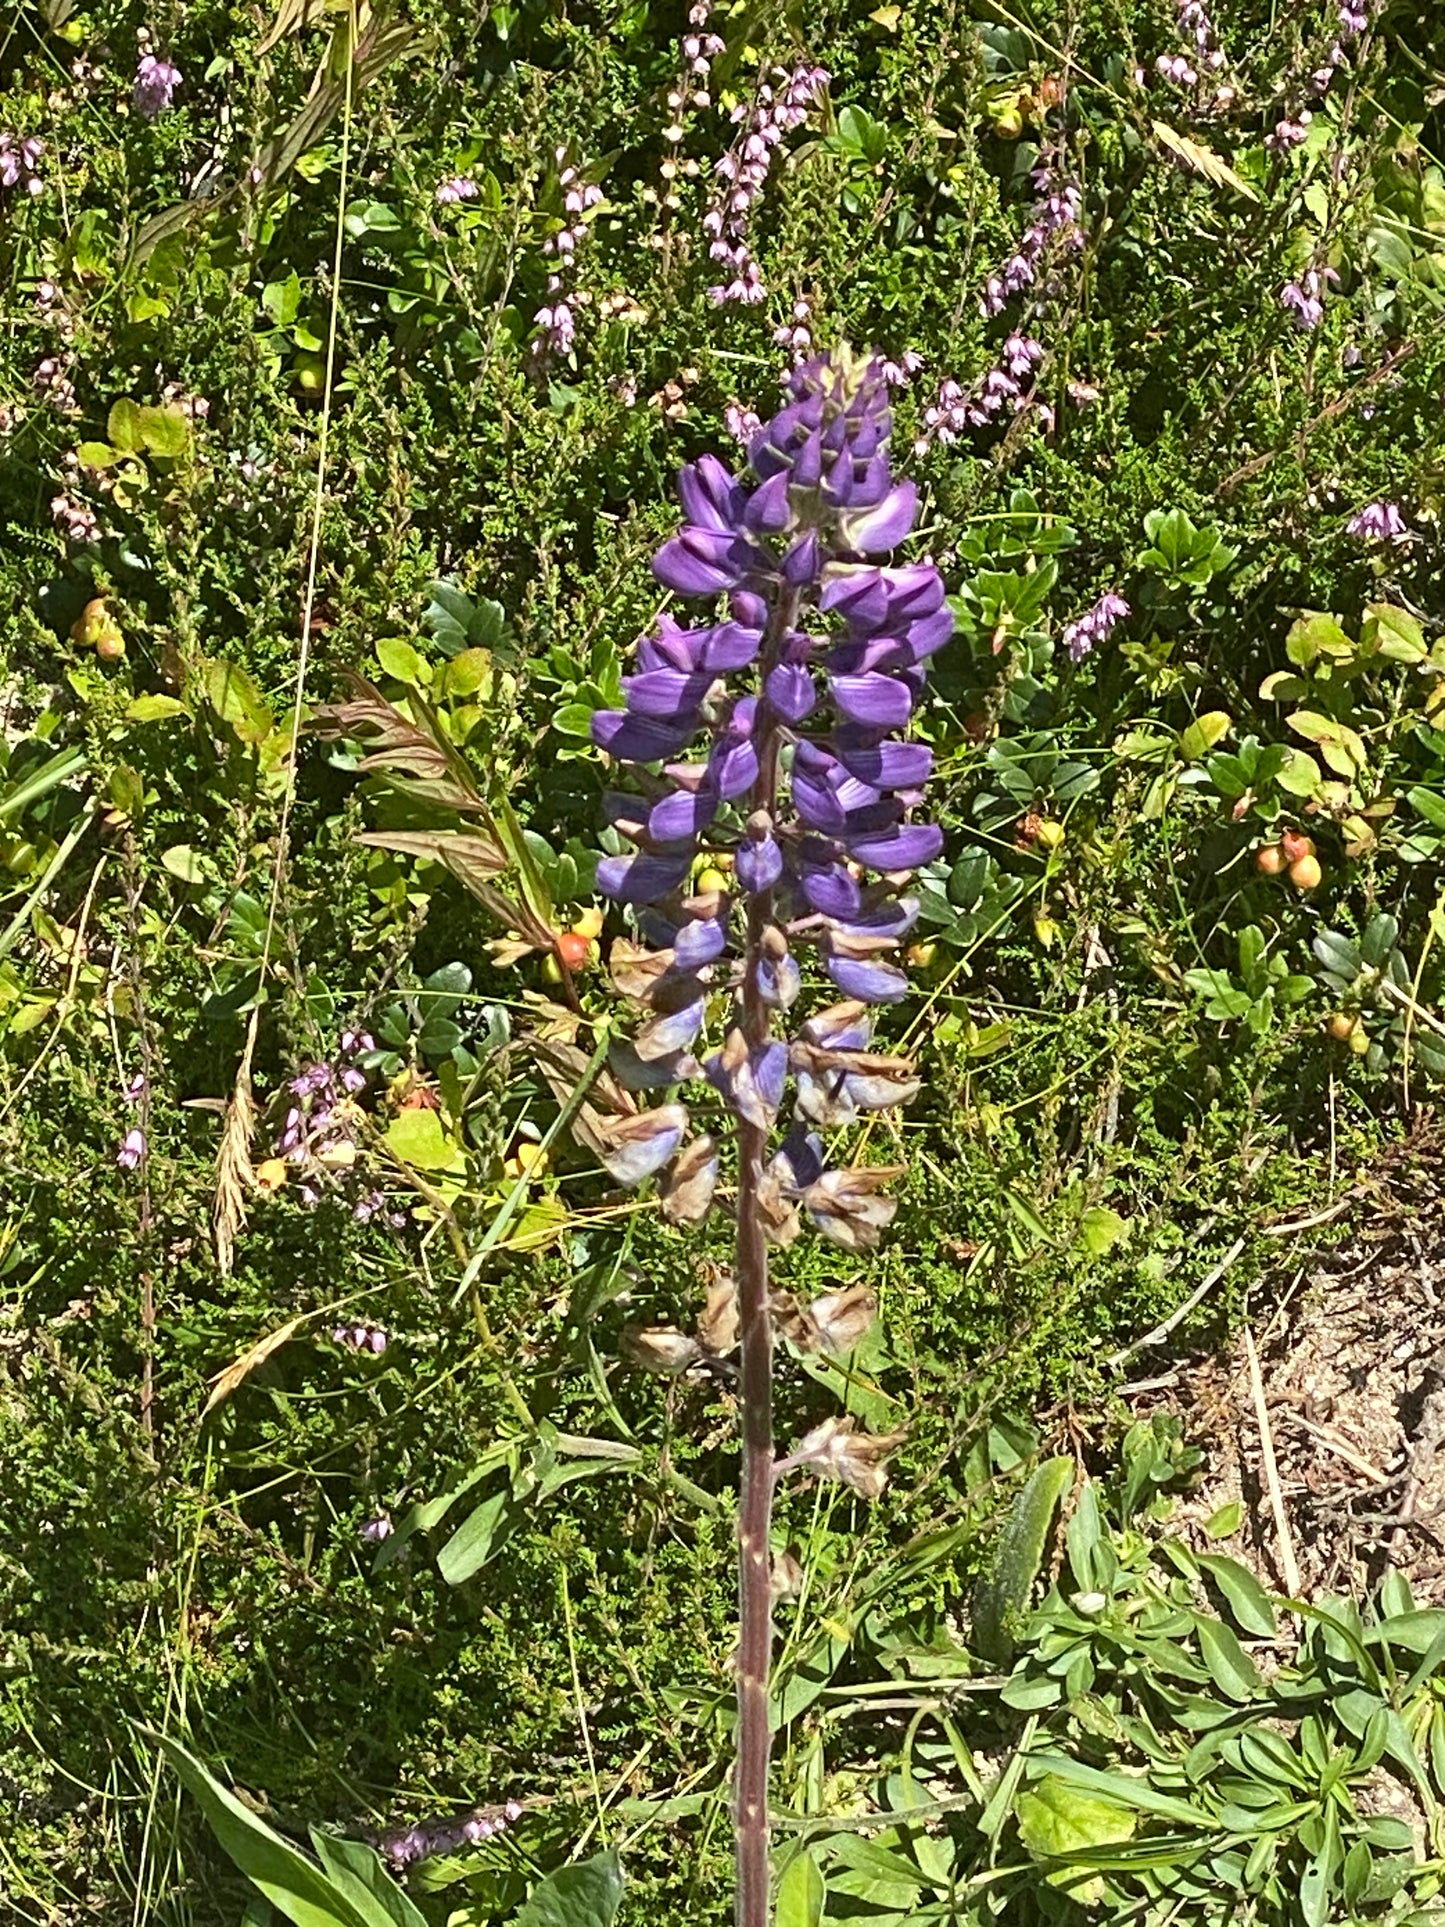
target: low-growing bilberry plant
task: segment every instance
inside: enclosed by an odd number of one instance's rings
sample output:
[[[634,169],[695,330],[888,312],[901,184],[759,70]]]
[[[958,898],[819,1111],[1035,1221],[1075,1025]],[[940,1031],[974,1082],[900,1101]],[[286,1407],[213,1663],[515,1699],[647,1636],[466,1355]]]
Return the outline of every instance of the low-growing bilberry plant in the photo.
[[[681,470],[677,486],[688,521],[654,558],[658,580],[684,598],[727,600],[704,625],[686,626],[665,615],[638,647],[636,673],[624,679],[625,708],[595,715],[593,739],[609,756],[638,768],[640,793],[613,799],[611,816],[636,853],[603,858],[599,887],[635,912],[641,943],[615,939],[610,962],[616,987],[647,1013],[613,1063],[623,1081],[663,1100],[607,1127],[604,1162],[625,1185],[657,1179],[666,1216],[695,1225],[712,1209],[725,1153],[732,1169],[742,1436],[736,1810],[736,1917],[740,1927],[764,1927],[768,1917],[769,1669],[772,1643],[770,1525],[779,1474],[801,1466],[875,1496],[891,1442],[857,1433],[850,1418],[826,1419],[785,1458],[774,1460],[769,1247],[796,1238],[803,1218],[849,1253],[873,1247],[897,1207],[882,1189],[902,1168],[830,1165],[822,1134],[909,1099],[919,1086],[907,1061],[872,1051],[872,1008],[904,998],[909,981],[889,956],[913,924],[919,905],[900,891],[909,873],[941,852],[940,829],[912,819],[931,769],[931,750],[904,737],[932,656],[954,629],[940,573],[929,561],[892,567],[881,561],[913,529],[916,487],[893,479],[887,451],[892,418],[882,363],[840,352],[811,359],[788,376],[786,404],[752,436],[744,480],[710,454]],[[722,1128],[693,1135],[692,1110],[675,1093],[696,1080],[721,1098]],[[800,958],[811,958],[842,999],[809,1010]],[[725,1008],[721,1038],[702,1045],[711,1009]],[[791,1118],[776,1140],[791,1081]]]

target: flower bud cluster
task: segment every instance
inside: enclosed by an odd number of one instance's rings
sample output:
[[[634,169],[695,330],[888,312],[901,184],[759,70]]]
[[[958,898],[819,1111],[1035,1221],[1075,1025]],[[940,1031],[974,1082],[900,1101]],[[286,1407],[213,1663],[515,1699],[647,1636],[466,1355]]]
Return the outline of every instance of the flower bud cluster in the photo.
[[[679,174],[694,178],[699,171],[697,162],[682,153],[690,110],[706,110],[713,103],[710,89],[712,64],[727,48],[719,34],[708,30],[712,11],[711,0],[696,0],[688,15],[688,30],[680,43],[680,71],[665,96],[668,118],[662,136],[666,150],[658,169],[663,183],[661,204],[672,211],[681,205],[676,185]]]
[[[32,197],[43,192],[44,182],[37,166],[45,150],[45,142],[37,137],[22,138],[12,132],[0,132],[0,187],[9,188],[20,187]]]
[[[101,530],[95,513],[89,506],[68,493],[62,492],[53,497],[50,504],[52,517],[66,540],[78,546],[93,546],[101,540]]]
[[[1061,639],[1074,663],[1080,662],[1109,637],[1118,623],[1130,615],[1130,606],[1121,595],[1111,591],[1103,594],[1085,614],[1065,624]]]
[[[569,161],[566,146],[555,149],[555,159],[559,169],[558,183],[563,195],[564,225],[544,242],[543,251],[553,262],[547,278],[547,302],[533,315],[538,331],[531,346],[536,358],[569,354],[575,341],[577,294],[567,288],[567,277],[571,274],[577,247],[586,238],[585,214],[603,199],[601,187],[584,179],[578,166]]]
[[[1014,255],[987,282],[978,306],[985,319],[999,315],[1013,297],[1039,286],[1041,271],[1058,257],[1082,249],[1086,237],[1081,223],[1082,194],[1077,182],[1065,176],[1051,160],[1043,159],[1031,177],[1037,195],[1028,223]]]
[[[476,180],[464,175],[453,175],[439,182],[434,191],[434,198],[437,205],[443,207],[454,205],[477,198],[479,191]]]
[[[140,58],[132,88],[132,102],[137,112],[148,121],[152,121],[171,107],[174,95],[183,80],[180,70],[168,61],[146,51]]]
[[[369,1079],[355,1059],[375,1049],[375,1039],[363,1029],[344,1030],[333,1058],[308,1065],[284,1086],[288,1100],[283,1122],[275,1142],[276,1183],[284,1182],[285,1166],[291,1166],[302,1180],[296,1194],[309,1207],[320,1202],[319,1182],[350,1181],[357,1173],[363,1117],[357,1101],[367,1091]],[[373,1190],[352,1198],[352,1216],[361,1223],[383,1214],[394,1227],[406,1224],[405,1215],[388,1213],[383,1193]]]
[[[1312,331],[1323,319],[1325,311],[1323,294],[1325,283],[1339,284],[1339,274],[1331,267],[1325,265],[1309,268],[1298,281],[1286,283],[1280,290],[1278,297],[1281,306],[1293,314],[1296,328],[1302,332]]]
[[[1409,539],[1410,532],[1397,503],[1383,500],[1368,504],[1354,515],[1347,524],[1347,533],[1355,537],[1378,541],[1401,542]]]
[[[522,1816],[523,1809],[519,1802],[510,1801],[503,1805],[480,1808],[463,1820],[430,1827],[417,1826],[382,1839],[378,1844],[379,1850],[394,1870],[401,1871],[425,1858],[456,1852],[466,1846],[477,1845],[500,1833]]]
[[[768,1170],[766,1233],[779,1243],[796,1234],[800,1204],[823,1233],[851,1250],[872,1244],[894,1211],[875,1172],[825,1170],[818,1132],[904,1100],[917,1086],[900,1060],[872,1054],[870,1006],[902,998],[908,981],[888,957],[913,924],[919,905],[898,891],[907,874],[941,853],[940,830],[911,820],[932,766],[931,750],[899,737],[922,693],[928,661],[954,630],[939,571],[928,563],[888,567],[872,561],[907,537],[917,510],[914,484],[894,482],[886,452],[892,417],[880,362],[818,356],[791,373],[782,410],[754,432],[745,479],[709,455],[683,469],[677,483],[688,522],[654,558],[657,578],[681,597],[728,597],[725,615],[699,628],[662,616],[623,684],[626,708],[593,716],[593,741],[619,761],[642,766],[644,795],[612,798],[613,821],[637,852],[600,861],[598,888],[637,911],[655,950],[615,940],[610,960],[614,986],[648,1013],[634,1037],[614,1053],[613,1071],[628,1089],[663,1090],[704,1078],[744,1124],[770,1131],[794,1078],[794,1126]],[[718,1151],[711,1135],[688,1140],[689,1108],[673,1100],[608,1125],[603,1162],[626,1185],[659,1176],[664,1214],[682,1223],[705,1217],[718,1179]],[[772,1035],[773,1021],[798,1003],[803,981],[797,951],[806,945],[844,1000],[804,1021],[790,1045]],[[732,992],[734,1013],[719,1047],[698,1057],[710,1002]],[[704,754],[679,761],[701,734]]]
[[[64,351],[58,354],[44,357],[37,365],[32,376],[32,385],[51,407],[63,414],[73,414],[79,411],[72,374],[75,364],[74,354]]]
[[[334,1327],[331,1336],[333,1342],[347,1349],[379,1355],[385,1352],[389,1342],[388,1335],[383,1329],[364,1323]]]
[[[766,291],[748,242],[750,214],[764,189],[777,152],[786,135],[806,122],[810,109],[823,97],[832,76],[822,67],[800,62],[791,71],[775,66],[759,85],[751,106],[739,104],[731,116],[741,130],[731,149],[718,160],[714,169],[717,186],[714,198],[703,219],[711,259],[727,268],[730,278],[708,289],[709,297],[718,307],[735,301],[754,306],[765,300]]]
[[[1336,12],[1336,30],[1329,49],[1308,77],[1305,90],[1318,101],[1327,93],[1339,69],[1346,64],[1356,43],[1369,27],[1374,0],[1342,0]],[[1282,115],[1265,139],[1266,147],[1279,154],[1286,154],[1306,140],[1312,120],[1311,110],[1304,106],[1293,118]]]
[[[933,403],[923,411],[921,432],[915,442],[915,452],[922,453],[934,442],[949,446],[969,429],[990,425],[1006,414],[1016,414],[1032,402],[1034,374],[1046,351],[1038,341],[1014,330],[1002,345],[999,363],[967,390],[952,379],[944,380]]]
[[[1174,85],[1192,87],[1198,84],[1201,73],[1217,74],[1227,66],[1227,57],[1217,40],[1213,19],[1204,0],[1176,0],[1176,10],[1180,31],[1193,42],[1192,58],[1181,55],[1160,55],[1156,61],[1156,70],[1162,78]]]

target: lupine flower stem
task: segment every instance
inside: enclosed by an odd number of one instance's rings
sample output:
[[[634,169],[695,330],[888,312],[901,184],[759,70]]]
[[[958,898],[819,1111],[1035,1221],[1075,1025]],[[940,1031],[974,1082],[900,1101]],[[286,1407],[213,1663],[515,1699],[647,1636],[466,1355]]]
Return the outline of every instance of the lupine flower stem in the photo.
[[[741,1425],[741,1482],[739,1520],[739,1639],[736,1662],[738,1725],[735,1777],[736,1927],[766,1927],[769,1919],[769,1849],[768,1792],[771,1746],[769,1691],[772,1646],[771,1527],[774,1483],[772,1406],[773,1386],[769,1264],[761,1196],[770,1152],[767,1126],[738,1120],[739,1185],[734,1269],[739,1305]],[[769,1042],[772,1025],[759,974],[765,936],[773,921],[773,889],[749,897],[741,1024],[751,1053]],[[752,793],[752,810],[776,814],[780,738],[777,718],[764,698],[757,723],[758,775]],[[763,678],[776,663],[799,616],[799,591],[789,588],[777,596],[765,631],[761,657]]]

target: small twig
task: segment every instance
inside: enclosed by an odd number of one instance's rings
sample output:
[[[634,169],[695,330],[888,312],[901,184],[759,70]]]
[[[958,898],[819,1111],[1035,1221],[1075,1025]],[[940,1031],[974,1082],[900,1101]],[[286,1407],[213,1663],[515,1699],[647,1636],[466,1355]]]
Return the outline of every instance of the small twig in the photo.
[[[1381,1488],[1394,1482],[1383,1470],[1357,1452],[1329,1428],[1322,1427],[1298,1414],[1292,1414],[1293,1422],[1297,1424],[1327,1450],[1353,1467]]]
[[[1262,1235],[1273,1237],[1284,1237],[1323,1225],[1340,1216],[1361,1193],[1361,1187],[1353,1186],[1330,1206],[1305,1218],[1267,1224],[1257,1227]]]
[[[1299,1598],[1302,1588],[1301,1576],[1294,1549],[1280,1481],[1267,1402],[1256,1348],[1251,1328],[1246,1324],[1242,1333],[1260,1438],[1262,1469],[1278,1536],[1281,1567],[1289,1596]]]
[[[1245,1239],[1241,1236],[1235,1240],[1223,1257],[1196,1289],[1167,1319],[1129,1346],[1111,1355],[1106,1361],[1107,1367],[1116,1368],[1138,1352],[1163,1342],[1189,1315],[1220,1280],[1244,1249]]]

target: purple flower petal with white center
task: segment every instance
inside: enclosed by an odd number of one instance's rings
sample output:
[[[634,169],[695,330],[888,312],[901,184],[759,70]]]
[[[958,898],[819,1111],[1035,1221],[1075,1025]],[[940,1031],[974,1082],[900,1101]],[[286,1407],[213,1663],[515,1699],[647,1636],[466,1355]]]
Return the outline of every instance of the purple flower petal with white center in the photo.
[[[915,869],[937,857],[943,848],[943,833],[936,824],[907,824],[881,833],[871,833],[843,838],[853,859],[879,872],[891,873]]]
[[[694,852],[690,849],[676,854],[640,853],[631,857],[604,857],[597,865],[597,887],[601,892],[617,901],[637,905],[653,904],[682,886],[691,868]]]
[[[840,533],[847,546],[861,553],[875,553],[892,549],[905,539],[912,529],[917,509],[917,489],[910,480],[895,487],[875,506],[846,515],[840,526]]]
[[[839,614],[847,622],[867,631],[892,626],[935,612],[944,602],[945,592],[941,577],[932,565],[916,564],[893,567],[846,567],[830,572],[819,597],[819,608]]]
[[[765,956],[759,958],[756,969],[756,978],[759,995],[769,1008],[786,1009],[792,1006],[801,990],[801,975],[798,964],[789,953],[776,958]]]
[[[899,728],[909,720],[914,704],[913,692],[902,679],[882,673],[829,676],[829,689],[836,707],[847,720],[870,727]]]
[[[788,722],[795,723],[804,719],[816,707],[817,693],[810,672],[801,664],[780,663],[769,672],[764,685],[766,698],[775,712]]]
[[[138,1128],[132,1128],[125,1135],[117,1151],[115,1161],[120,1169],[128,1171],[136,1169],[147,1153],[147,1142],[145,1134]]]
[[[722,955],[726,945],[726,932],[722,922],[712,919],[696,919],[679,927],[673,942],[675,967],[680,971],[693,972],[715,961]]]
[[[733,800],[751,790],[760,771],[755,745],[746,738],[736,739],[724,734],[714,746],[708,767],[710,781],[719,796],[725,800]]]
[[[638,1057],[646,1063],[675,1058],[689,1047],[700,1033],[705,1015],[705,999],[700,986],[694,985],[697,994],[678,1009],[659,1013],[646,1023],[633,1040]]]
[[[697,722],[693,716],[673,721],[633,716],[622,710],[594,711],[590,727],[593,743],[623,761],[643,763],[661,762],[675,755],[689,743],[696,732]]]

